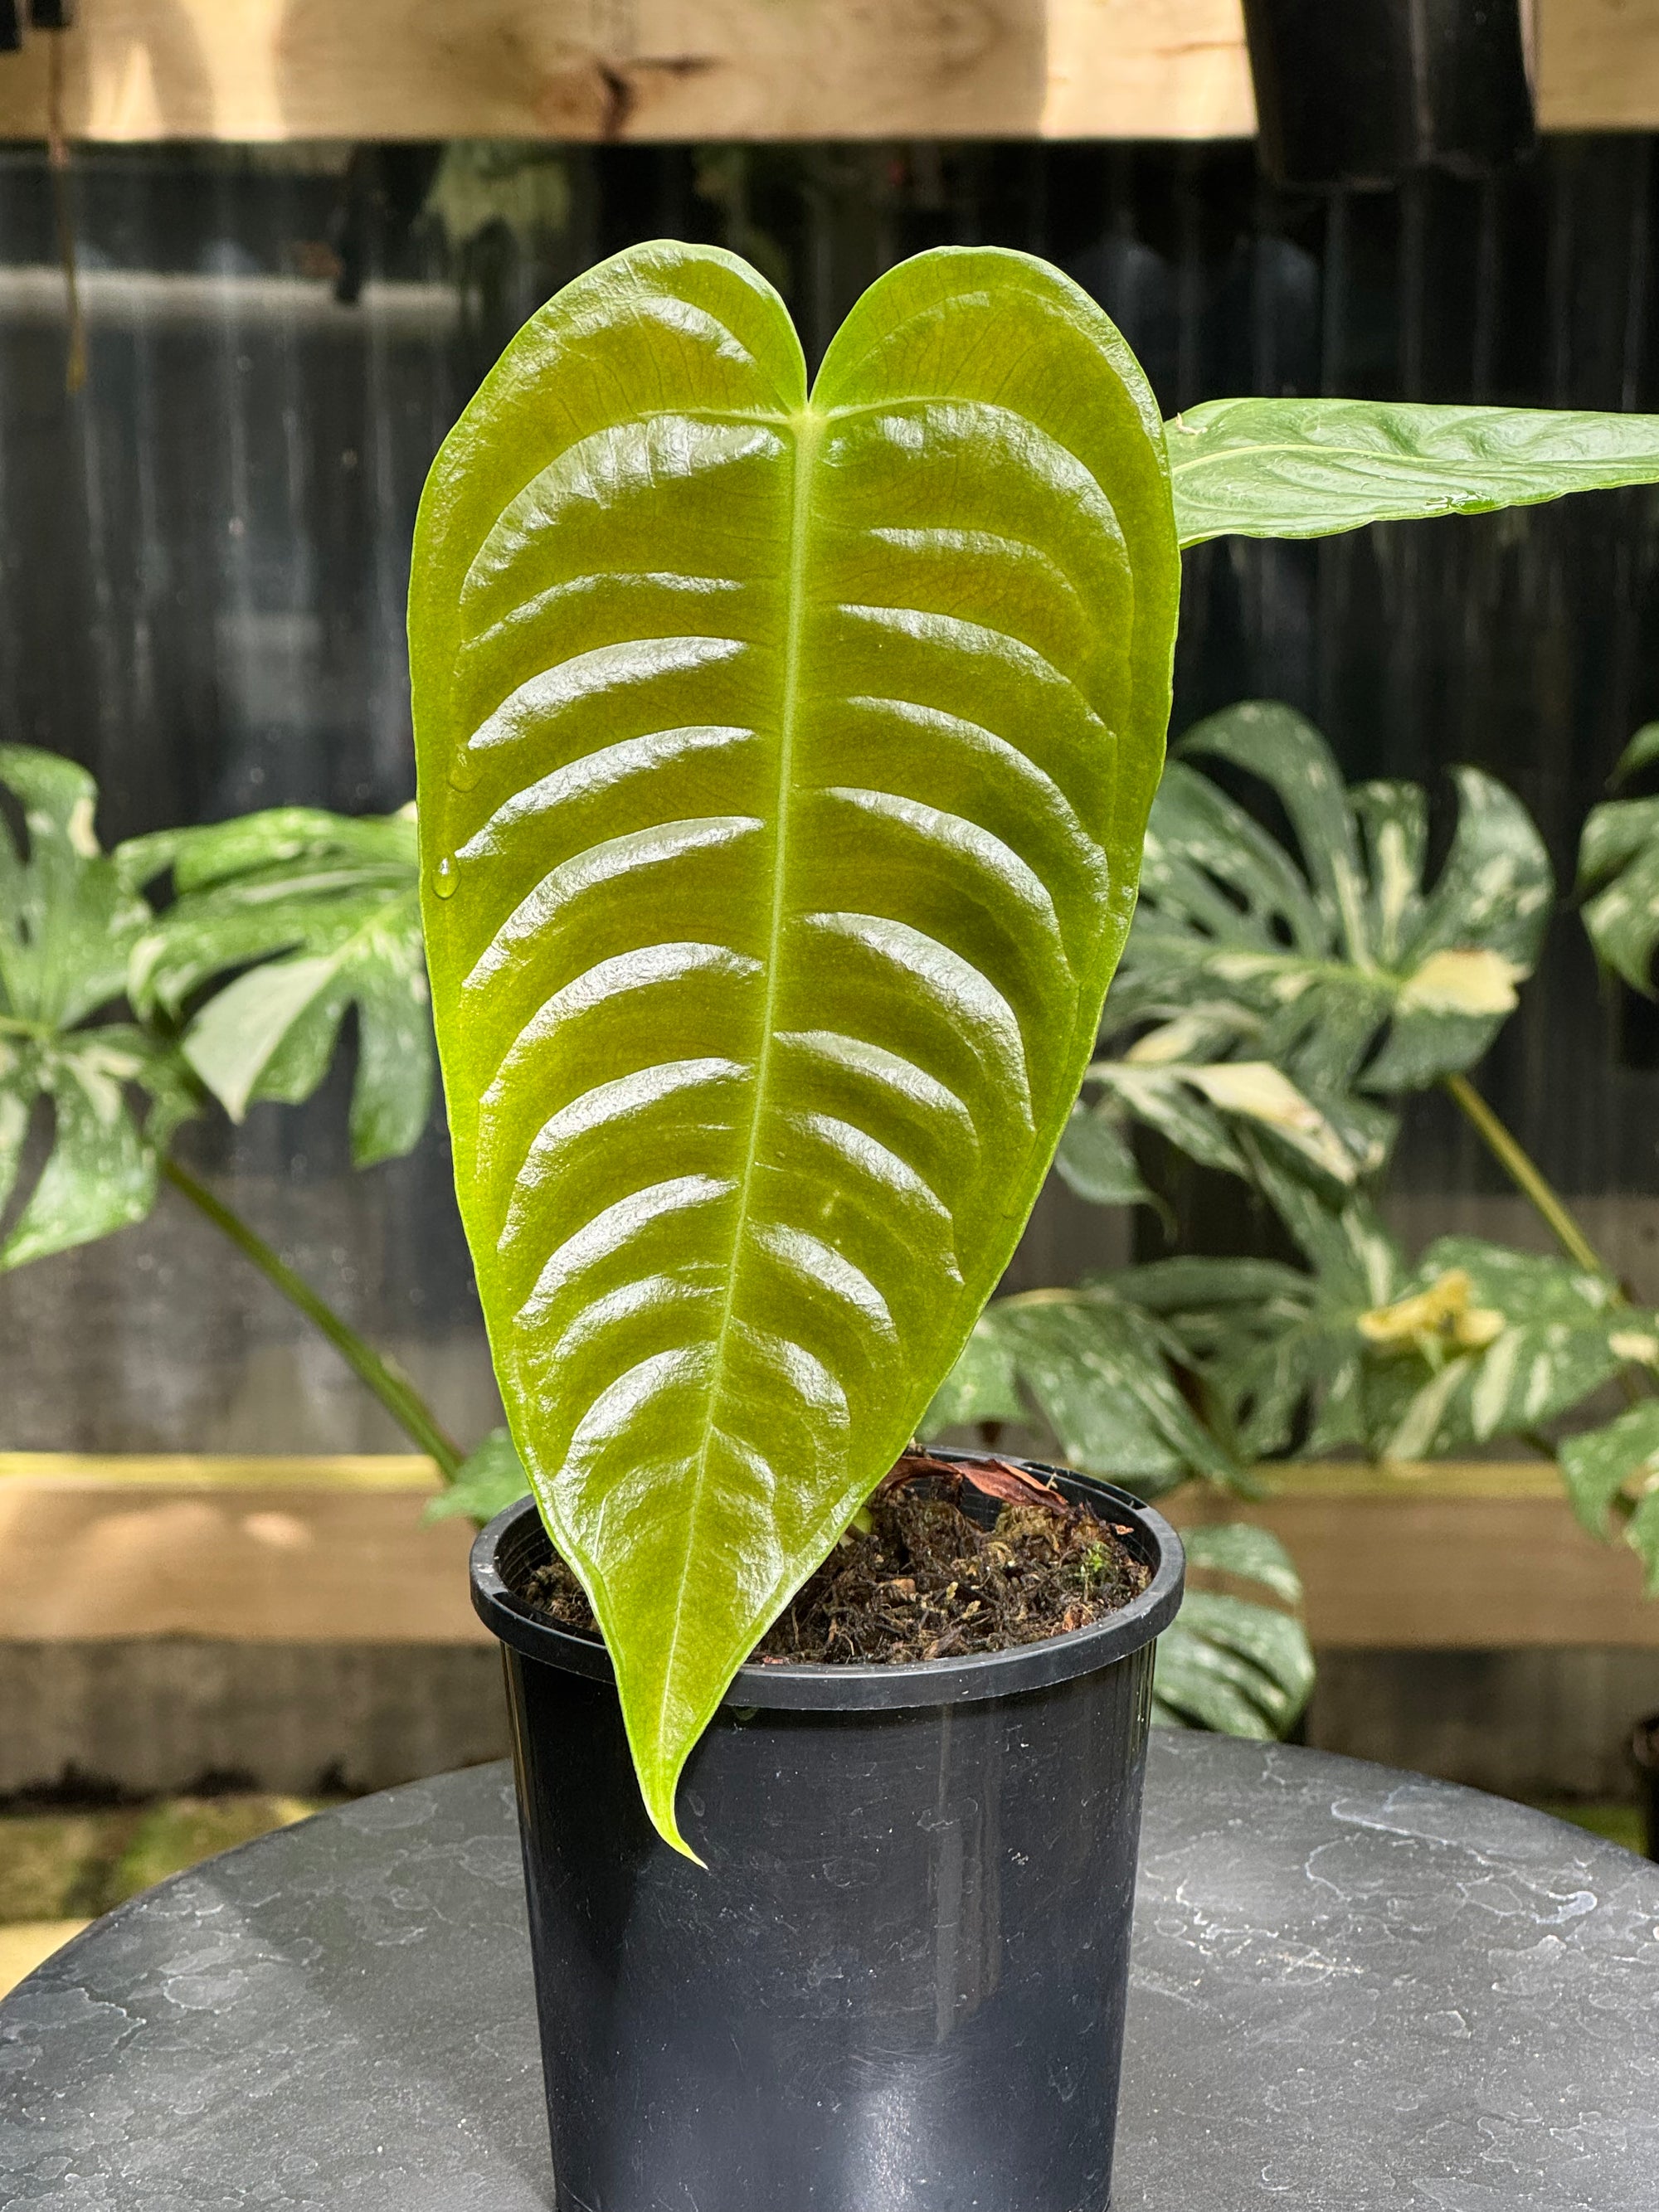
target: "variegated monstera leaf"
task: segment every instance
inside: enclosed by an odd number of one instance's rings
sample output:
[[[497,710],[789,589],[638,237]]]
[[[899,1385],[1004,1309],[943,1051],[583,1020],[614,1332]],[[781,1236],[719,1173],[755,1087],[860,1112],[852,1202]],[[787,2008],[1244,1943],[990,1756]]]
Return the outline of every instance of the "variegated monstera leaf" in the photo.
[[[25,747],[0,746],[0,786],[19,810],[21,836],[0,815],[0,1269],[85,1243],[145,1218],[155,1200],[160,1161],[171,1131],[196,1108],[191,1077],[170,1046],[123,1017],[129,953],[153,918],[118,856],[101,852],[94,829],[97,788],[88,772],[62,757]]]
[[[1118,1049],[1102,1066],[1098,1114],[1148,1120],[1187,1150],[1194,1100],[1265,1137],[1285,1157],[1339,1182],[1376,1170],[1386,1151],[1389,1121],[1355,1092],[1385,1095],[1419,1089],[1478,1060],[1516,1001],[1516,988],[1536,963],[1553,892],[1547,852],[1524,808],[1500,783],[1473,769],[1455,771],[1461,810],[1452,848],[1437,882],[1426,884],[1427,811],[1420,787],[1379,781],[1345,789],[1329,745],[1303,718],[1282,705],[1251,702],[1214,716],[1187,733],[1161,787],[1149,827],[1139,913],[1107,1011],[1107,1033]],[[1193,763],[1212,758],[1261,780],[1282,805],[1299,848],[1291,854]],[[1218,1088],[1214,1063],[1234,1066],[1231,1088]],[[1255,1088],[1239,1075],[1240,1064],[1258,1073]]]
[[[1659,941],[1659,797],[1610,800],[1591,810],[1581,834],[1577,885],[1583,922],[1599,961],[1638,991],[1654,996],[1653,957]],[[1612,780],[1616,786],[1659,759],[1659,723],[1650,723],[1637,732],[1620,759]]]
[[[1374,1447],[1382,1456],[1407,1460],[1439,1456],[1501,1438],[1534,1438],[1621,1373],[1659,1374],[1659,1315],[1626,1304],[1608,1279],[1559,1259],[1523,1253],[1474,1238],[1448,1237],[1431,1243],[1393,1300],[1359,1319],[1372,1375]]]
[[[175,896],[135,945],[131,988],[143,1012],[173,1018],[194,1000],[182,1048],[192,1068],[235,1121],[260,1099],[296,1103],[310,1097],[325,1078],[348,1011],[357,1015],[357,1056],[349,1123],[354,1162],[362,1168],[410,1152],[428,1120],[433,1089],[433,1052],[417,885],[416,830],[410,807],[386,817],[345,817],[317,808],[284,807],[132,842],[121,854],[128,870],[144,881],[170,867]]]
[[[1133,906],[1144,823],[1162,758],[1179,570],[1161,427],[1135,361],[1099,309],[1058,273],[1013,252],[942,250],[892,270],[854,308],[811,388],[784,305],[752,269],[726,252],[662,244],[637,248],[582,276],[530,321],[479,392],[433,470],[417,532],[410,614],[427,939],[461,1201],[510,1425],[554,1540],[586,1587],[609,1644],[646,1803],[672,1841],[677,1775],[735,1670],[903,1447],[1012,1252],[1075,1097]]]

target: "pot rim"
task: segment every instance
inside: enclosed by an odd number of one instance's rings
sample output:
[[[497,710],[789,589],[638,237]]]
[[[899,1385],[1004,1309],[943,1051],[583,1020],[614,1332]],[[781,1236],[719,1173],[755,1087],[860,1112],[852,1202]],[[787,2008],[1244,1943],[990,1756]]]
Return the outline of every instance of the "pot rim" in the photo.
[[[1109,1506],[1114,1515],[1133,1522],[1147,1540],[1154,1571],[1146,1589],[1130,1603],[1087,1627],[994,1653],[893,1664],[744,1663],[724,1694],[721,1705],[744,1710],[866,1712],[936,1707],[998,1698],[1047,1688],[1107,1668],[1150,1644],[1172,1621],[1182,1601],[1185,1558],[1178,1536],[1163,1516],[1130,1493],[1097,1478],[1038,1462],[1012,1462],[1052,1480],[1067,1497]],[[538,1510],[534,1498],[526,1495],[499,1513],[476,1537],[470,1559],[474,1608],[493,1635],[528,1658],[599,1680],[615,1680],[611,1658],[603,1642],[569,1632],[533,1613],[507,1585],[497,1562],[503,1547]],[[938,1458],[974,1461],[983,1454],[935,1449]]]

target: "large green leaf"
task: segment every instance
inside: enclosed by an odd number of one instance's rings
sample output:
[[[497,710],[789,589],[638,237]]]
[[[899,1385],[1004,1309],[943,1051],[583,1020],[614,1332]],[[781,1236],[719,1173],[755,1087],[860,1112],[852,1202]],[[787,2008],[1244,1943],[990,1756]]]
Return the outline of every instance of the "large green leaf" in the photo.
[[[1296,1097],[1279,1096],[1280,1127],[1268,1112],[1255,1116],[1280,1158],[1299,1152],[1329,1175],[1336,1146],[1348,1150],[1357,1173],[1373,1173],[1387,1155],[1389,1120],[1353,1093],[1413,1091],[1475,1062],[1516,1003],[1516,983],[1532,970],[1547,925],[1553,888],[1547,852],[1524,808],[1504,787],[1473,769],[1455,771],[1461,806],[1454,843],[1436,883],[1425,884],[1426,805],[1416,786],[1376,783],[1345,789],[1328,744],[1305,720],[1281,704],[1248,702],[1200,723],[1183,738],[1158,793],[1147,836],[1141,905],[1106,1015],[1108,1036],[1138,1036],[1119,1060],[1130,1072],[1226,1060],[1278,1068]],[[1212,757],[1261,780],[1282,805],[1298,842],[1295,858],[1191,762]],[[1134,1108],[1197,1157],[1222,1166],[1155,1115]],[[1118,1079],[1116,1105],[1134,1104]]]
[[[434,1071],[418,896],[416,832],[410,809],[389,817],[354,819],[313,809],[287,807],[132,842],[114,857],[137,882],[171,866],[176,896],[135,948],[131,986],[142,1008],[175,1016],[205,983],[240,969],[192,1016],[183,1040],[185,1058],[234,1120],[256,1099],[296,1103],[308,1097],[325,1078],[346,1012],[357,1012],[358,1053],[350,1116],[353,1158],[360,1167],[408,1152],[419,1139],[429,1114]]]
[[[13,1216],[0,1250],[2,1269],[89,1241],[145,1217],[154,1203],[161,1152],[177,1122],[196,1109],[188,1074],[169,1047],[125,1020],[89,1021],[123,997],[129,954],[150,920],[149,909],[94,837],[95,783],[82,768],[29,747],[0,746],[0,781],[23,815],[24,843],[0,817],[0,1216]],[[19,1194],[31,1127],[40,1113],[50,1115],[48,1146],[31,1188]]]
[[[1659,481],[1659,418],[1628,415],[1370,402],[1340,398],[1243,398],[1210,401],[1186,411],[1166,425],[1178,528],[1183,546],[1228,533],[1280,538],[1311,538],[1342,532],[1374,521],[1485,511],[1553,500],[1567,493]]]
[[[555,1540],[586,1586],[611,1649],[646,1802],[672,1841],[676,1776],[737,1667],[906,1443],[1012,1252],[1075,1096],[1128,919],[1167,716],[1178,564],[1160,424],[1135,361],[1098,308],[1043,264],[1004,251],[938,251],[880,279],[839,331],[809,399],[799,346],[778,295],[731,254],[659,243],[633,250],[580,277],[532,319],[486,382],[434,467],[416,533],[410,620],[427,934],[461,1200],[510,1424]]]

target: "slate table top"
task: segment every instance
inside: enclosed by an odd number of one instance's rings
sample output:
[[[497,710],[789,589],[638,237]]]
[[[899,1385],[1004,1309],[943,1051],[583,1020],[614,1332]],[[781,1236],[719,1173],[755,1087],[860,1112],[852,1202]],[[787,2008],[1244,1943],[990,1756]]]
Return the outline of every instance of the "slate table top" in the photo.
[[[1659,1868],[1540,1814],[1476,1792],[1328,1754],[1155,1730],[1149,1771],[1114,2212],[1655,2212],[1659,2206]],[[74,2212],[544,2212],[551,2196],[510,1774],[492,1765],[368,1797],[210,1861],[119,1908],[56,1955],[0,2005],[0,2205]]]

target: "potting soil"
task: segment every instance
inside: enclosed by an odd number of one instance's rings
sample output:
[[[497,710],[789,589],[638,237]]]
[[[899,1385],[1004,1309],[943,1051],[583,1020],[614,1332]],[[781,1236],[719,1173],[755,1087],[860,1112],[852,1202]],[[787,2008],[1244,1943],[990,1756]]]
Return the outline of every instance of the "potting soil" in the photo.
[[[939,1474],[957,1483],[965,1471],[916,1455],[902,1461],[866,1510],[869,1528],[853,1526],[763,1638],[752,1656],[762,1663],[910,1663],[1012,1649],[1088,1626],[1131,1601],[1146,1588],[1152,1574],[1113,1526],[1012,1469],[994,1484],[1004,1502],[992,1528],[982,1528],[937,1486]],[[599,1633],[585,1593],[567,1565],[556,1557],[536,1571],[521,1596],[562,1626],[579,1633]]]

